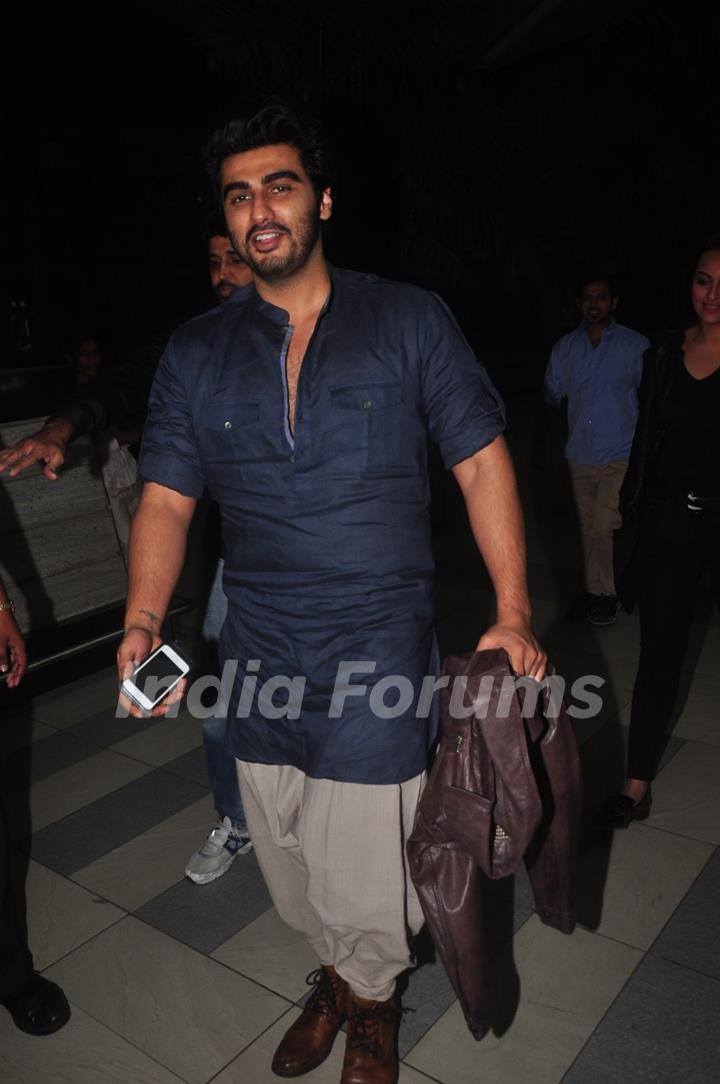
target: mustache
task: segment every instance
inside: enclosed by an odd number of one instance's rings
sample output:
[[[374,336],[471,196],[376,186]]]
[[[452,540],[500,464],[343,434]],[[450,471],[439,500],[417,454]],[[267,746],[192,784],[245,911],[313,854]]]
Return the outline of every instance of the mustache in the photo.
[[[272,222],[265,222],[264,224],[252,226],[246,235],[246,240],[249,242],[256,234],[271,231],[286,233],[290,233],[288,229],[278,223]]]

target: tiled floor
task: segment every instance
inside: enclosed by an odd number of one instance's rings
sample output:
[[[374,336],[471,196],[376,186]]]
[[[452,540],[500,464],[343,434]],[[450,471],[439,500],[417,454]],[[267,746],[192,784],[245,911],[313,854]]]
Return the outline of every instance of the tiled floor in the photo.
[[[24,883],[30,939],[38,968],[63,985],[74,1007],[71,1023],[54,1037],[31,1039],[15,1030],[7,1014],[0,1011],[1,1078],[5,1084],[208,1084],[271,1084],[271,1053],[306,992],[305,977],[316,964],[307,946],[278,919],[252,853],[238,858],[225,878],[200,888],[183,879],[184,862],[206,834],[214,815],[202,755],[200,724],[186,715],[162,723],[114,719],[115,675],[108,669],[38,697],[29,707],[11,711],[0,730],[1,774],[13,824],[18,884]],[[579,928],[567,938],[537,921],[525,879],[498,899],[497,947],[498,1017],[496,1030],[478,1044],[471,1037],[429,943],[422,941],[421,965],[408,979],[401,1032],[402,1084],[683,1084],[709,1084],[720,1079],[720,669],[720,627],[716,621],[693,636],[694,674],[656,785],[652,817],[611,839],[585,833],[579,871]],[[537,496],[529,471],[521,471],[528,494],[530,573],[538,629],[570,686],[577,677],[593,673],[603,680],[601,713],[575,721],[584,761],[587,804],[592,807],[622,775],[629,705],[638,647],[636,618],[622,614],[613,628],[598,630],[562,618],[577,583],[570,511],[557,495]],[[445,650],[468,650],[490,609],[485,578],[465,539],[452,535],[440,543],[439,610]],[[329,1060],[306,1078],[309,1084],[338,1084],[342,1043]]]

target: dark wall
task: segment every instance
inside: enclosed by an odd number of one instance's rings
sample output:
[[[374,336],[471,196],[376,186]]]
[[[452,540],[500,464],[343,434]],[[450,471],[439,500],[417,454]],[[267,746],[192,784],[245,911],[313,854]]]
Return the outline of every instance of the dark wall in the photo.
[[[678,2],[609,4],[607,20],[589,5],[557,5],[555,20],[539,44],[532,36],[489,66],[482,60],[517,4],[367,4],[346,6],[274,2],[148,3],[112,5],[15,12],[8,70],[5,192],[0,212],[9,244],[0,264],[0,304],[7,313],[11,297],[26,296],[32,305],[36,359],[55,360],[65,331],[79,323],[98,323],[118,350],[171,312],[195,312],[208,302],[198,224],[201,192],[200,147],[209,130],[267,91],[289,94],[322,116],[338,152],[336,214],[327,242],[335,261],[416,281],[443,293],[495,370],[522,370],[521,382],[537,378],[549,344],[572,316],[573,285],[581,268],[602,265],[620,272],[623,286],[622,320],[650,332],[686,319],[686,273],[697,239],[715,226],[714,194],[718,189],[718,27],[707,5]]]

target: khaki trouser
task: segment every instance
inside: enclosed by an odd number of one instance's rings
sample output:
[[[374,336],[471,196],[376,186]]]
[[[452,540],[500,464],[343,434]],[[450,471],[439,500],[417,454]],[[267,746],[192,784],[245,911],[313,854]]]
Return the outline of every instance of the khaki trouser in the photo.
[[[600,466],[569,463],[572,483],[581,529],[586,590],[593,595],[615,595],[613,567],[613,531],[622,524],[618,508],[620,488],[627,469],[627,460],[617,460]]]
[[[236,761],[242,801],[258,861],[278,914],[289,926],[303,933],[323,964],[332,964],[359,997],[385,1001],[393,995],[396,976],[413,964],[408,936],[419,932],[424,922],[421,909],[409,875],[405,847],[425,779],[425,773],[399,785],[366,785],[311,778],[292,766],[256,764]]]

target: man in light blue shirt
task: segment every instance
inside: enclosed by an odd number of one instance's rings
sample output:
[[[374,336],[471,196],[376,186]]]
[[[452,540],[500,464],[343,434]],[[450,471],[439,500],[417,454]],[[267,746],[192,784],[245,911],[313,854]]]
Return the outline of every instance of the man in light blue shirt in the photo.
[[[618,300],[617,291],[607,278],[594,278],[583,281],[577,297],[577,304],[583,318],[579,327],[558,340],[553,348],[545,377],[544,399],[549,405],[558,406],[565,397],[568,402],[569,438],[565,447],[581,529],[589,620],[596,625],[611,624],[616,618],[619,606],[615,590],[613,571],[613,530],[619,526],[618,495],[624,477],[637,419],[638,397],[643,355],[650,343],[644,336],[615,322],[614,313]]]

